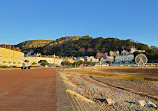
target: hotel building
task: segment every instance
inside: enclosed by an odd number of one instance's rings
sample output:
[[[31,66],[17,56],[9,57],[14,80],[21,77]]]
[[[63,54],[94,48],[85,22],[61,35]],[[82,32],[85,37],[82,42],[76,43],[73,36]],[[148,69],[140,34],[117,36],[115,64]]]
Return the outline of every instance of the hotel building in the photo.
[[[17,48],[13,47],[11,50],[11,45],[2,44],[0,48],[0,66],[4,66],[2,65],[10,67],[11,66],[21,67],[23,62],[24,52],[23,54],[19,48]]]

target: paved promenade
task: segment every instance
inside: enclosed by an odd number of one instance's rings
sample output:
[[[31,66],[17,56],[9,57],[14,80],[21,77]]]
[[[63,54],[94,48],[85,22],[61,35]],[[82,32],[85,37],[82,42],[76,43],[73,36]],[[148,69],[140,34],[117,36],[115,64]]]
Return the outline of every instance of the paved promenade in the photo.
[[[0,111],[56,111],[56,69],[33,69],[29,70],[27,69],[25,70],[0,70]]]

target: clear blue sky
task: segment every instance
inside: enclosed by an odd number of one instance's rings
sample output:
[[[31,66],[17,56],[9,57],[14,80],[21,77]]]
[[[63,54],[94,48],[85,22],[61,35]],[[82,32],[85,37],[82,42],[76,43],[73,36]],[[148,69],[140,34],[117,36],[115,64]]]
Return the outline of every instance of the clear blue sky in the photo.
[[[92,37],[113,37],[121,39],[132,39],[135,41],[141,42],[149,45],[149,46],[153,45],[158,46],[158,0],[0,0],[0,44],[4,43],[9,44],[16,44],[26,40],[33,40],[37,39],[50,40],[54,40],[60,37],[65,36],[80,36],[89,35]]]

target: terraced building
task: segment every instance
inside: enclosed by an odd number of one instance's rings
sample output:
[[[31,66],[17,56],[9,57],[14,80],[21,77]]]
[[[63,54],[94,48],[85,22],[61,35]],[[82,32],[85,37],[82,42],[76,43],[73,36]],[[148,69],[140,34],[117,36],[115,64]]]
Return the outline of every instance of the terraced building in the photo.
[[[12,66],[21,67],[23,62],[24,54],[24,52],[23,54],[19,48],[14,48],[16,47],[11,48],[11,45],[2,44],[0,47],[0,66],[8,66],[8,67]]]

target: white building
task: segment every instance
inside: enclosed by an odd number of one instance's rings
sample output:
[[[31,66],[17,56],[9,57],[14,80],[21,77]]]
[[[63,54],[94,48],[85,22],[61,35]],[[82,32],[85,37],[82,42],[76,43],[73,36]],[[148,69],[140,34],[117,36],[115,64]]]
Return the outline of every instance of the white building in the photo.
[[[126,50],[124,50],[120,53],[123,55],[129,55],[129,52]]]
[[[102,57],[101,61],[102,63],[106,63],[107,61],[114,62],[114,57],[112,56],[106,56],[106,59],[103,59]]]
[[[88,57],[87,55],[85,58],[84,56],[84,61],[94,62],[98,62],[98,59],[97,59],[92,56]]]
[[[121,56],[117,56],[115,57],[115,61],[116,63],[123,62],[130,62],[134,60],[134,55],[123,55]]]
[[[138,50],[134,47],[132,49],[131,47],[130,54],[132,54]]]
[[[42,57],[30,56],[26,56],[25,55],[24,60],[28,60],[27,66],[28,64],[29,66],[34,65],[38,66],[41,64],[37,63],[41,60],[45,60],[50,64],[48,65],[53,65],[54,63],[54,58],[52,57]],[[55,63],[57,66],[61,66],[61,62],[64,60],[60,58],[55,58]]]

